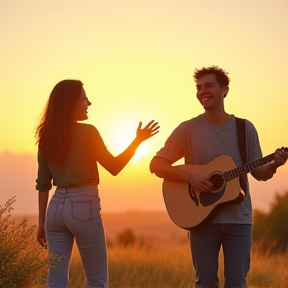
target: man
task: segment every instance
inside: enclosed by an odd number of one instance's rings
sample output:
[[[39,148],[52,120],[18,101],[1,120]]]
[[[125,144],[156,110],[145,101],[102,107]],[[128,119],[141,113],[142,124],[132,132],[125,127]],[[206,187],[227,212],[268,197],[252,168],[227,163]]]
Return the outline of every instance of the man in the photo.
[[[185,164],[205,165],[221,155],[230,155],[239,167],[242,163],[237,140],[236,121],[234,115],[226,113],[224,106],[224,100],[229,90],[229,78],[224,70],[216,66],[195,70],[194,77],[196,84],[197,92],[196,96],[204,109],[204,113],[180,124],[172,133],[167,140],[164,147],[160,149],[150,163],[150,171],[159,177],[169,181],[178,182],[187,182],[193,187],[194,191],[211,192],[214,185],[202,175],[175,168],[171,165],[184,156]],[[190,244],[196,276],[195,288],[211,288],[218,287],[218,258],[221,245],[224,253],[224,266],[225,288],[246,288],[246,278],[250,265],[250,254],[252,239],[252,208],[247,175],[244,179],[246,190],[244,202],[238,205],[228,205],[221,209],[211,222],[204,226],[190,231]],[[265,181],[272,178],[278,167],[286,162],[288,155],[285,149],[276,149],[274,160],[250,172],[258,180]],[[251,122],[245,119],[246,146],[248,162],[261,158],[262,154],[256,129]]]

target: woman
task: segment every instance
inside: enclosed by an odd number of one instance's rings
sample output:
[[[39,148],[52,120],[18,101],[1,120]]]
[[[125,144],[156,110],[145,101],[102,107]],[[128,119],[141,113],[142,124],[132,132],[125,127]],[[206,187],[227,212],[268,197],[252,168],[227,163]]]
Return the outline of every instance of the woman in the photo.
[[[97,162],[112,174],[117,175],[126,165],[133,156],[138,146],[143,142],[159,132],[158,122],[151,121],[142,129],[142,122],[139,123],[135,138],[125,151],[115,157],[108,151],[98,131],[94,126],[76,122],[88,119],[87,112],[88,108],[91,104],[86,95],[81,81],[75,80],[63,80],[56,85],[51,93],[42,118],[36,130],[36,135],[38,146],[38,176],[36,182],[36,190],[38,190],[39,212],[39,218],[37,234],[37,240],[43,246],[49,249],[49,254],[55,254],[61,257],[54,268],[50,269],[48,275],[48,288],[68,287],[68,274],[74,238],[78,247],[86,277],[87,287],[108,288],[107,256],[105,236],[100,212],[101,208],[98,190],[99,179]],[[51,181],[57,187],[46,212],[49,191],[52,187]]]

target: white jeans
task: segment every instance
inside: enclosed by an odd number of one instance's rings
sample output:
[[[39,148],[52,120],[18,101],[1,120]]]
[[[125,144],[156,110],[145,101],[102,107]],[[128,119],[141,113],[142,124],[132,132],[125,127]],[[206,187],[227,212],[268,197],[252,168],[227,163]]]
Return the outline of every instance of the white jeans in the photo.
[[[108,288],[107,253],[104,229],[100,212],[100,201],[97,186],[92,185],[70,188],[57,188],[49,204],[46,217],[45,228],[49,252],[60,256],[61,260],[57,262],[55,267],[50,268],[48,275],[48,288],[68,288],[69,268],[74,240],[75,239],[81,257],[86,279],[86,287],[91,288]]]

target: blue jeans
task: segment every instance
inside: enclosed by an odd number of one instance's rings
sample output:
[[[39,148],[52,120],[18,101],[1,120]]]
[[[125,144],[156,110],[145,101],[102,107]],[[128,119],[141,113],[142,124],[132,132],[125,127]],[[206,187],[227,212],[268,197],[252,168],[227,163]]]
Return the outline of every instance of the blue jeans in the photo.
[[[75,239],[81,258],[86,278],[86,286],[89,288],[108,288],[107,255],[106,243],[103,225],[100,210],[100,202],[97,185],[86,186],[70,188],[57,188],[50,201],[47,211],[45,224],[45,228],[49,252],[58,255],[61,259],[54,268],[49,269],[48,278],[48,288],[68,288],[69,268],[74,240]]]
[[[224,268],[225,288],[246,288],[246,279],[250,266],[250,257],[252,242],[252,225],[247,224],[210,224],[198,230],[190,231],[190,244],[193,263],[196,274],[196,279],[195,288],[217,288],[219,283],[218,274],[218,260],[220,248],[222,246],[224,257]]]

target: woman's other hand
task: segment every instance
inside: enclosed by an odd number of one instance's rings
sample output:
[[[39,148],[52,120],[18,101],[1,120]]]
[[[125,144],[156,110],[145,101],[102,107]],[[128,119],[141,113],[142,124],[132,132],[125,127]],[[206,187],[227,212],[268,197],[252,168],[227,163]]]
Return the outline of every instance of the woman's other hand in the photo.
[[[37,240],[40,244],[42,246],[46,249],[47,249],[46,235],[45,234],[44,226],[40,225],[39,227],[38,225],[37,234]]]

